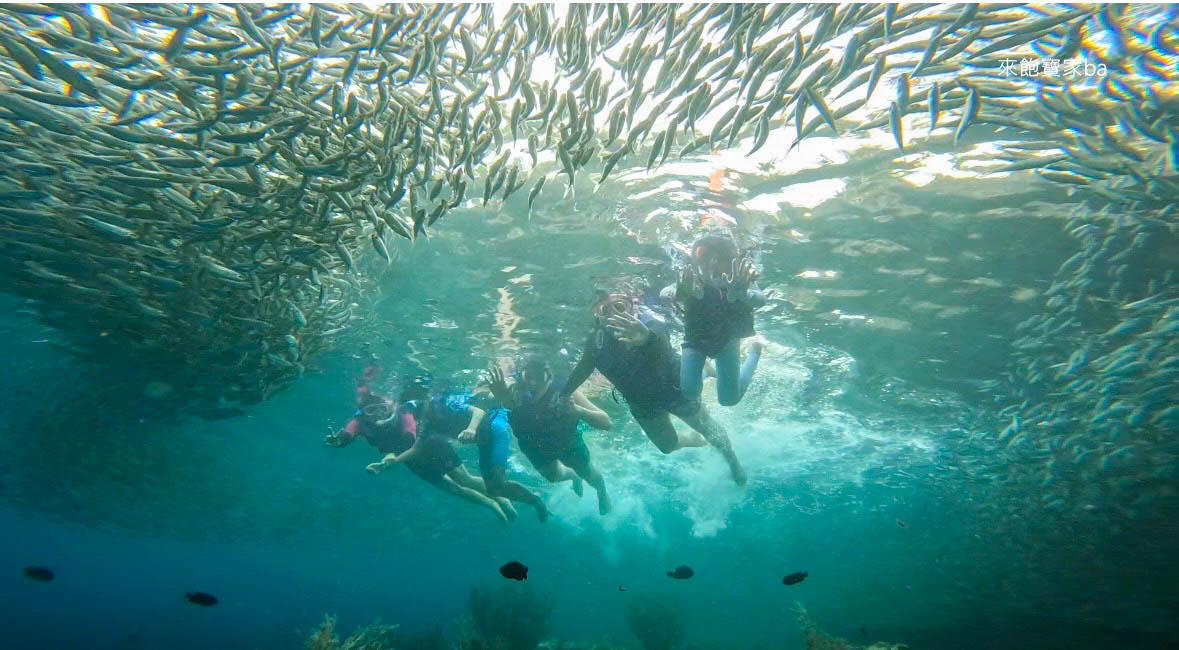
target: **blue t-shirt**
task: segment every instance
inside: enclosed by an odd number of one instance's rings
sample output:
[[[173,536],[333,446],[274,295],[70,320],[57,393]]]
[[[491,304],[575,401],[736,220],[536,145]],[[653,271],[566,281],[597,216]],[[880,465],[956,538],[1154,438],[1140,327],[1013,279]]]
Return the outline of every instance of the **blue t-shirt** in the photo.
[[[452,391],[432,396],[429,401],[429,407],[423,419],[428,434],[456,438],[470,424],[471,416],[468,410],[470,406],[479,406],[477,398],[471,391]],[[487,409],[479,429],[487,429],[506,412],[499,408]]]

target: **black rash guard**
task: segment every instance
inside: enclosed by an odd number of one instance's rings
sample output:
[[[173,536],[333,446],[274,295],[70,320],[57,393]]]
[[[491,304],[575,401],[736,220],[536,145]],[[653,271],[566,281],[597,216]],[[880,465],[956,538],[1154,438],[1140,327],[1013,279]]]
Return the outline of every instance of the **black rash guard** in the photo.
[[[753,306],[749,300],[729,300],[727,292],[715,287],[705,287],[702,298],[697,298],[693,295],[676,295],[682,307],[685,334],[683,348],[691,348],[699,350],[709,357],[715,358],[731,340],[749,337],[755,335],[753,313]]]
[[[601,323],[592,331],[585,345],[581,359],[571,373],[561,393],[562,397],[568,397],[583,383],[595,369],[608,379],[625,399],[637,418],[668,411],[680,413],[689,411],[688,405],[694,403],[680,391],[680,357],[671,345],[664,322],[646,310],[640,310],[639,319],[651,333],[646,342],[639,346],[631,346],[620,341]]]

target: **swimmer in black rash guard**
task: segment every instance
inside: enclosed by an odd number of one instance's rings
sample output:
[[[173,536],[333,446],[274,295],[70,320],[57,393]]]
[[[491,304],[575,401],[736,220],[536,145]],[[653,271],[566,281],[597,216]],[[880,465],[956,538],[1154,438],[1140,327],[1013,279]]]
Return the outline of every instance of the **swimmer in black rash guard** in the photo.
[[[710,444],[722,453],[729,465],[734,481],[743,487],[747,479],[724,430],[709,415],[697,398],[686,395],[680,388],[680,358],[670,344],[665,323],[647,310],[637,309],[637,299],[629,294],[616,293],[599,296],[592,308],[596,321],[579,361],[560,392],[562,399],[569,397],[596,369],[610,381],[626,401],[632,414],[650,440],[665,454],[684,447],[698,447]],[[669,416],[674,415],[694,429],[694,435],[680,435]]]

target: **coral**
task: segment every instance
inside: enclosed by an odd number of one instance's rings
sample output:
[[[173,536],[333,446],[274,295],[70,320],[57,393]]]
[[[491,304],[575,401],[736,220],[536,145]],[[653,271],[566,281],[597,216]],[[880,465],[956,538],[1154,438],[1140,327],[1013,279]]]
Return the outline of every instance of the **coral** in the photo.
[[[549,600],[537,594],[527,584],[509,584],[496,588],[474,586],[470,595],[470,609],[472,626],[461,634],[456,647],[472,650],[534,650],[546,634],[551,605]]]
[[[325,615],[325,619],[308,639],[304,645],[305,650],[340,650],[340,643],[338,639],[335,635],[335,628],[336,618],[329,615]]]
[[[821,630],[810,618],[804,606],[800,602],[795,602],[795,613],[804,632],[806,650],[905,650],[908,646],[901,644],[893,644],[880,642],[875,643],[870,646],[861,646],[855,645],[843,639],[831,636]]]
[[[376,621],[372,624],[359,628],[342,642],[336,636],[335,632],[336,618],[325,614],[325,619],[314,633],[309,637],[304,646],[305,650],[395,650],[393,635],[399,626],[395,625],[391,626],[381,625]]]
[[[342,645],[342,650],[395,650],[392,636],[398,626],[380,625],[378,621],[360,628],[345,640]]]
[[[626,617],[629,627],[645,650],[673,650],[681,646],[685,633],[682,617],[674,608],[661,601],[648,599],[632,601],[626,612]]]

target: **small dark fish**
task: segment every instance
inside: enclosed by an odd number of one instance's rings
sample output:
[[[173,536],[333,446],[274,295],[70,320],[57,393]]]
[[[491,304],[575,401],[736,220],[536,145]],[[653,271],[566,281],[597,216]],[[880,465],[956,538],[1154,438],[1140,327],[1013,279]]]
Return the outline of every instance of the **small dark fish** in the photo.
[[[798,572],[787,575],[783,578],[782,583],[785,585],[794,585],[800,583],[808,576],[808,572]]]
[[[55,575],[51,569],[44,567],[26,567],[23,571],[24,576],[30,579],[41,581],[52,581]]]
[[[218,599],[214,596],[210,594],[201,592],[191,592],[185,594],[185,598],[190,602],[194,604],[206,607],[210,607],[215,605],[218,603]]]
[[[694,571],[687,565],[677,567],[674,571],[668,571],[666,576],[676,579],[684,580],[693,577]]]
[[[207,421],[214,421],[227,419],[246,415],[248,411],[234,407],[221,407],[203,411],[198,414],[201,418]]]
[[[863,626],[862,627],[861,625],[860,630],[863,636],[867,637],[869,635],[868,634]]]
[[[515,580],[522,581],[527,579],[528,568],[519,562],[511,561],[502,566],[499,571],[503,577]]]
[[[898,526],[902,528],[906,528],[908,526],[907,525],[904,521],[897,519],[896,522]]]
[[[620,592],[625,592],[626,590],[620,585],[619,584],[618,589]]]

